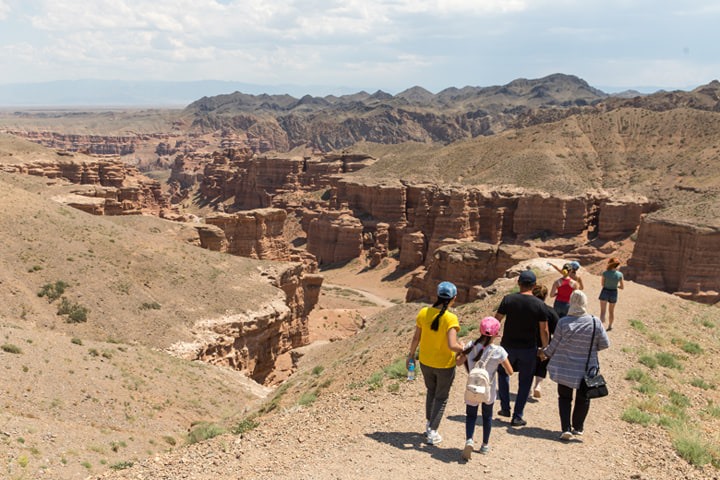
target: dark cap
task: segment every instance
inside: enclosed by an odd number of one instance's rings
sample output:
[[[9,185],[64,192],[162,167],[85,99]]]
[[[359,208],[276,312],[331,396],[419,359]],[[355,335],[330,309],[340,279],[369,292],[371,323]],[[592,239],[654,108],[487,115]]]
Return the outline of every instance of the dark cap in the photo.
[[[519,283],[528,284],[528,285],[535,284],[537,280],[536,276],[532,270],[525,270],[520,273],[518,280]]]

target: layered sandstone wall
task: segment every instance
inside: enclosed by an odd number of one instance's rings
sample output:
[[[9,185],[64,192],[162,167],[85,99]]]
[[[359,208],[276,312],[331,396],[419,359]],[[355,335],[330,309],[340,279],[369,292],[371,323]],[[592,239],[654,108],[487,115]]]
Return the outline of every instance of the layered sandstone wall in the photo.
[[[310,221],[307,232],[307,250],[316,257],[319,265],[348,261],[360,257],[363,251],[363,224],[348,210],[341,210],[337,211],[326,211]]]
[[[658,208],[643,198],[612,201],[600,194],[580,197],[558,196],[529,192],[519,189],[492,189],[477,187],[442,187],[432,184],[404,184],[399,182],[371,183],[342,179],[337,181],[333,189],[331,206],[335,208],[348,208],[354,217],[360,220],[366,234],[373,233],[378,222],[388,224],[390,249],[400,248],[401,267],[411,269],[428,262],[429,255],[449,240],[480,241],[493,244],[535,242],[542,245],[544,241],[560,237],[567,238],[573,245],[563,247],[566,251],[586,245],[590,239],[596,236],[603,240],[626,238],[636,230],[641,215]],[[319,224],[312,232],[308,231],[308,238],[328,236]],[[593,258],[593,251],[583,251],[582,255]],[[312,239],[317,244],[321,239]]]
[[[665,220],[645,217],[641,221],[633,253],[624,271],[627,278],[661,290],[676,293],[685,298],[712,304],[720,300],[720,229],[711,227],[703,227]]]
[[[454,244],[443,246],[434,251],[428,268],[423,273],[413,277],[406,295],[406,301],[423,300],[435,301],[436,295],[436,289],[438,284],[443,281],[450,281],[458,287],[457,302],[462,303],[475,301],[481,292],[498,278],[503,276],[507,270],[519,263],[537,257],[537,253],[530,248],[517,245],[496,245],[480,242],[458,242]]]
[[[139,173],[136,168],[119,161],[108,160],[86,161],[65,160],[56,162],[51,161],[4,165],[3,170],[15,173],[26,174],[54,179],[63,179],[71,183],[88,187],[74,190],[75,197],[56,197],[60,200],[68,198],[68,204],[87,212],[99,215],[122,215],[148,213],[158,216],[171,209],[169,198],[163,192],[160,183]],[[78,197],[88,197],[88,200],[83,200]]]
[[[289,192],[318,190],[329,186],[334,175],[356,171],[374,162],[374,158],[364,155],[334,154],[306,157],[278,157],[258,156],[249,148],[242,149],[230,149],[210,155],[192,154],[178,156],[173,163],[170,180],[174,198],[180,199],[185,198],[188,190],[196,184],[201,195],[205,200],[218,203],[232,201],[230,208],[234,210],[241,210],[270,207],[276,197]]]
[[[202,338],[195,347],[195,358],[215,364],[223,365],[243,372],[258,382],[267,385],[277,384],[286,379],[295,368],[295,358],[290,355],[292,350],[309,343],[308,314],[318,301],[323,276],[306,273],[304,265],[299,262],[268,267],[263,273],[272,284],[282,290],[282,297],[259,307],[256,311],[198,323],[195,328],[201,331],[198,336]],[[291,361],[287,362],[280,361],[289,356]]]
[[[209,229],[205,226],[198,228],[202,247],[225,252],[240,256],[268,260],[290,260],[290,246],[284,235],[284,227],[287,216],[286,210],[274,208],[267,208],[228,214],[219,213],[208,216],[205,220],[207,225],[217,227],[217,229]]]

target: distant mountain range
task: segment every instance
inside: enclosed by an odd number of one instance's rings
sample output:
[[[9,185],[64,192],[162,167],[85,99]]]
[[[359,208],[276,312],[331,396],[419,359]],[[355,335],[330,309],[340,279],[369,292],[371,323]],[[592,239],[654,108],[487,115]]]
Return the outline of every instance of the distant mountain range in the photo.
[[[209,80],[203,81],[131,81],[109,80],[66,80],[49,82],[0,84],[0,107],[39,107],[58,106],[62,107],[83,106],[118,106],[127,107],[136,106],[183,107],[202,97],[239,92],[251,94],[287,94],[301,96],[308,94],[327,94],[330,88],[314,86],[305,87],[289,85],[260,85],[240,82]],[[354,90],[339,87],[334,89],[335,94],[349,94]]]
[[[33,107],[112,106],[127,107],[134,106],[183,107],[203,97],[209,97],[237,92],[252,95],[285,95],[300,98],[309,95],[321,97],[345,96],[353,94],[357,91],[344,87],[282,85],[260,85],[240,82],[211,80],[201,81],[133,81],[107,80],[65,80],[48,82],[0,84],[0,107]],[[436,96],[421,87],[414,87],[402,92],[402,96],[411,103],[421,103],[426,99]],[[454,88],[442,90],[446,93],[473,91],[480,89],[498,89],[503,87],[470,87]],[[647,91],[638,87],[637,91],[630,89],[617,95],[641,95],[640,90]],[[520,79],[512,82],[507,86],[526,80]],[[605,95],[601,90],[597,90],[598,94]],[[361,97],[369,95],[362,92]]]

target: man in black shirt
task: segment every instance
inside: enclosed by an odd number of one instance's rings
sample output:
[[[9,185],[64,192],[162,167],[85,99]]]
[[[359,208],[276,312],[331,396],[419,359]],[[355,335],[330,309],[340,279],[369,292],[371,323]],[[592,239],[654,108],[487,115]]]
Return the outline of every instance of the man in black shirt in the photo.
[[[532,290],[537,280],[535,274],[530,270],[524,270],[518,278],[519,293],[508,294],[503,298],[495,316],[499,321],[505,319],[501,345],[508,353],[508,357],[514,370],[519,372],[519,380],[517,396],[511,422],[511,426],[523,426],[527,423],[523,418],[524,408],[527,402],[535,373],[539,343],[543,349],[547,345],[549,336],[547,321],[543,302],[532,294]],[[509,377],[503,368],[498,368],[498,394],[501,404],[499,415],[507,417],[511,416],[509,384]],[[537,337],[539,331],[540,343]]]

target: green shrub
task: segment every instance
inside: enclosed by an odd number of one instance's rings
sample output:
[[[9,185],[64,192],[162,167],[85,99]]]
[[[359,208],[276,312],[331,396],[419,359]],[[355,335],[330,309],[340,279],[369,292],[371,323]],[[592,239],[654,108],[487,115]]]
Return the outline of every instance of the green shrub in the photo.
[[[11,344],[5,343],[7,344],[3,344],[0,348],[5,352],[8,353],[17,354],[21,354],[22,352],[21,348],[13,344]]]
[[[82,340],[79,338],[75,337],[71,339],[71,343],[73,344],[82,346],[83,344]]]
[[[667,368],[671,368],[680,370],[684,369],[676,356],[670,353],[664,352],[658,352],[655,356],[658,363],[660,365]]]
[[[391,383],[393,384],[388,385],[387,390],[390,393],[398,393],[400,389],[400,384],[396,382]]]
[[[635,329],[639,332],[643,333],[647,332],[647,328],[645,324],[642,321],[633,319],[629,322],[631,327]]]
[[[49,283],[42,286],[40,290],[37,294],[40,297],[47,297],[50,302],[56,300],[61,297],[64,293],[69,284],[61,280],[59,280],[54,283]]]
[[[132,467],[135,463],[131,461],[121,461],[111,465],[110,468],[114,470],[123,470]]]
[[[691,354],[698,355],[703,353],[703,351],[702,347],[698,344],[693,342],[685,341],[684,340],[681,347],[684,352]]]
[[[690,382],[690,385],[706,390],[713,389],[715,388],[714,385],[708,383],[703,379],[698,377],[694,377]]]
[[[690,406],[691,404],[690,400],[683,394],[675,391],[671,391],[669,395],[670,400],[673,405],[683,408]]]
[[[389,378],[394,379],[398,379],[407,378],[406,358],[398,358],[390,365],[384,368],[384,372]]]
[[[371,390],[374,390],[382,386],[383,380],[384,375],[383,372],[375,372],[375,373],[371,375],[367,382]]]
[[[625,378],[626,380],[635,381],[640,381],[644,378],[648,376],[647,375],[643,370],[637,368],[633,368],[627,372]]]
[[[87,314],[90,312],[87,308],[75,302],[71,303],[67,298],[63,297],[57,312],[58,315],[68,315],[67,323],[83,323],[87,321]]]
[[[657,359],[653,356],[649,355],[641,355],[638,361],[649,368],[653,369],[657,367],[658,363]]]
[[[672,445],[679,455],[689,463],[695,466],[702,466],[712,462],[713,457],[710,445],[702,439],[698,433],[689,431],[682,431],[673,435]]]
[[[642,411],[636,407],[631,407],[625,410],[621,416],[621,419],[629,423],[639,424],[644,426],[648,426],[653,420],[653,416],[648,413]]]
[[[175,446],[177,443],[176,439],[174,437],[170,436],[162,436],[163,440],[168,444],[172,446]]]
[[[475,324],[472,324],[468,325],[461,325],[458,333],[458,337],[462,338],[468,335],[473,331],[477,329],[479,327]]]
[[[318,376],[324,371],[324,367],[322,366],[315,366],[312,370],[312,374],[316,376]]]
[[[187,442],[191,444],[210,439],[222,434],[225,433],[223,428],[215,424],[208,422],[200,422],[194,426],[188,435]]]
[[[310,405],[316,401],[318,397],[316,390],[311,392],[306,392],[300,397],[299,402],[298,400],[299,405],[306,406]]]
[[[250,418],[247,418],[242,420],[231,430],[234,434],[238,435],[250,431],[259,426],[258,422]]]
[[[161,305],[157,302],[143,302],[140,307],[141,310],[157,310],[161,309]]]

